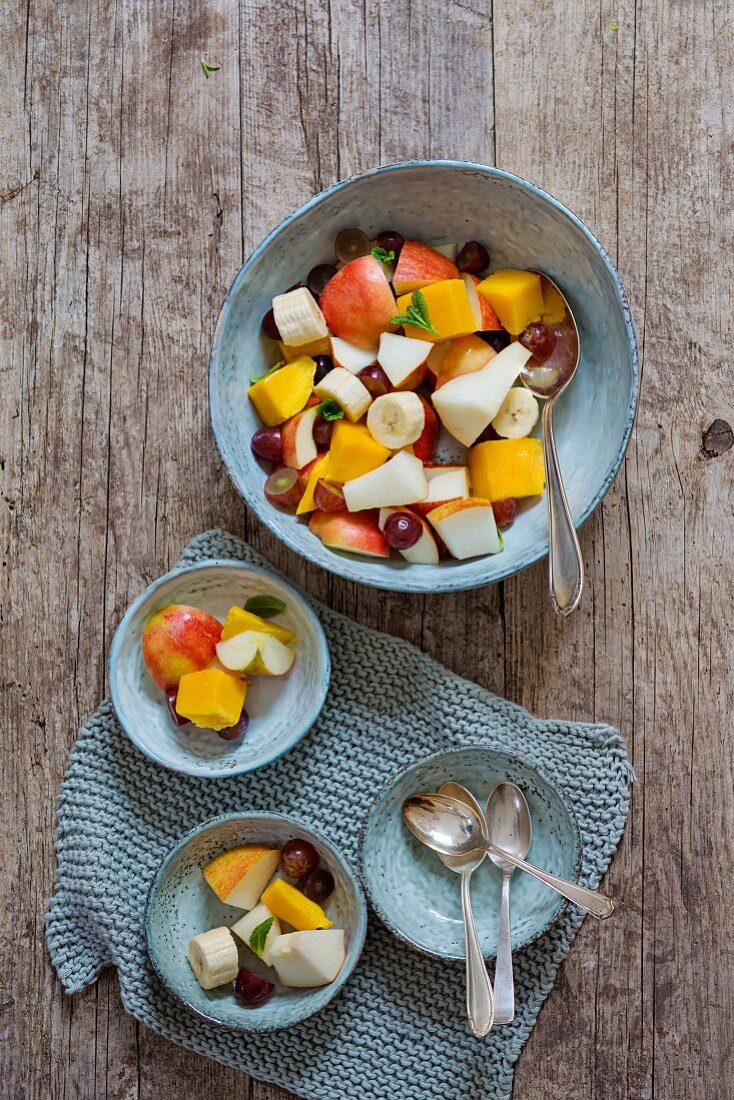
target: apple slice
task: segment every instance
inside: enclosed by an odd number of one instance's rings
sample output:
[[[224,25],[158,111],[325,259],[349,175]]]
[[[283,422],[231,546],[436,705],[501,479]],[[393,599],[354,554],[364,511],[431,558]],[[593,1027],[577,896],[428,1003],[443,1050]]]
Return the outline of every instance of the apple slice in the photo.
[[[378,353],[378,362],[395,389],[404,390],[415,390],[423,380],[426,370],[425,364],[430,346],[428,342],[390,333],[382,333]]]
[[[532,353],[517,341],[510,344],[479,370],[453,378],[434,392],[432,398],[434,406],[445,428],[460,442],[466,446],[471,446],[496,415],[522,368],[530,357]]]
[[[423,465],[420,459],[406,451],[400,451],[383,465],[372,471],[344,484],[343,491],[349,512],[358,512],[362,510],[404,505],[423,500],[427,493],[428,486],[423,470]]]
[[[491,503],[480,498],[470,498],[465,500],[451,501],[437,507],[427,515],[427,519],[444,542],[452,556],[460,560],[501,551],[503,546],[496,524]]]
[[[395,299],[382,266],[373,256],[367,255],[349,262],[330,279],[320,297],[320,306],[330,330],[335,335],[360,348],[371,349],[377,346],[381,333],[395,328],[389,323],[396,312]]]
[[[348,370],[354,374],[358,374],[362,369],[375,363],[377,359],[377,350],[359,347],[349,343],[339,337],[332,336],[330,340],[332,358],[335,364]]]
[[[390,549],[378,524],[375,511],[351,515],[347,513],[327,513],[316,510],[309,521],[309,530],[319,538],[329,548],[358,553],[371,557],[386,558],[390,557]]]
[[[446,354],[442,360],[440,370],[436,378],[435,390],[439,389],[452,379],[479,370],[487,364],[496,354],[493,348],[478,336],[472,334],[451,340]]]
[[[434,455],[437,443],[439,431],[439,422],[433,407],[427,399],[419,394],[419,397],[424,408],[425,417],[424,424],[421,434],[412,446],[413,453],[424,462],[429,461]]]
[[[217,643],[217,658],[226,670],[246,673],[250,675],[263,675],[278,676],[283,675],[289,671],[295,659],[295,652],[272,635],[264,632],[248,630]]]
[[[256,928],[267,920],[273,919],[266,937],[260,957],[265,965],[272,966],[270,952],[274,941],[281,933],[281,927],[278,918],[273,915],[264,903],[260,903],[248,913],[232,925],[230,930],[249,947],[252,934]]]
[[[248,910],[254,908],[279,863],[280,851],[260,845],[239,845],[222,853],[203,868],[204,877],[220,901]]]
[[[479,295],[475,290],[476,297],[478,301],[480,312],[480,323],[478,326],[478,331],[494,331],[503,330],[503,327],[489,302],[483,295]],[[475,289],[482,280],[474,274],[465,273],[461,276],[467,284],[467,288],[472,306],[474,309],[474,297],[467,281],[470,281]]]
[[[283,464],[297,470],[301,470],[315,460],[318,454],[316,445],[313,435],[313,429],[318,414],[317,407],[311,407],[293,417],[281,426],[282,452],[282,458]]]
[[[409,239],[404,241],[393,277],[393,286],[397,295],[407,294],[435,282],[459,278],[459,272],[456,264],[433,248],[420,241]]]
[[[439,561],[439,554],[436,540],[429,526],[420,516],[415,516],[420,520],[423,531],[417,542],[410,548],[398,551],[407,562],[414,564],[422,564],[437,565]],[[389,516],[406,510],[398,508],[389,507],[380,509],[379,518],[379,526],[382,531]]]
[[[445,358],[451,347],[452,341],[447,341],[443,343],[432,345],[431,350],[426,361],[428,370],[436,376],[440,373]]]

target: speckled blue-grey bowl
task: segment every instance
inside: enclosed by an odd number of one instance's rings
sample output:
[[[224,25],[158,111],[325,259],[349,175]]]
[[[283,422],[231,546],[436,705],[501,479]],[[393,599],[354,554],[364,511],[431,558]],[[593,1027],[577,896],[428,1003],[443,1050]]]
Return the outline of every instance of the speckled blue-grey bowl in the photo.
[[[341,576],[380,588],[417,592],[437,592],[471,588],[496,582],[523,569],[548,553],[546,501],[522,509],[506,538],[503,553],[462,562],[446,561],[437,566],[410,565],[395,555],[387,561],[328,550],[302,520],[274,509],[263,496],[264,469],[249,447],[251,436],[261,423],[245,395],[251,377],[263,373],[277,359],[277,347],[260,334],[260,323],[274,295],[303,277],[316,263],[333,262],[333,241],[340,228],[355,225],[372,235],[386,227],[433,243],[478,238],[488,243],[494,268],[512,266],[545,270],[567,295],[580,329],[581,365],[571,386],[558,402],[555,423],[560,462],[574,522],[581,525],[605,495],[624,457],[632,429],[638,397],[638,356],[633,322],[619,276],[603,248],[586,227],[556,199],[524,180],[493,167],[454,161],[417,161],[387,166],[337,184],[307,202],[287,218],[259,245],[239,272],[227,294],[216,327],[210,363],[209,389],[212,432],[227,471],[247,504],[277,537],[300,555]]]
[[[350,867],[331,843],[303,823],[285,815],[266,811],[241,814],[226,814],[203,823],[187,834],[163,861],[151,885],[145,915],[145,930],[149,955],[155,971],[170,993],[203,1019],[240,1031],[257,1031],[288,1027],[318,1012],[333,999],[356,967],[363,947],[367,924],[367,911],[362,889]],[[203,877],[202,868],[219,853],[240,843],[262,843],[279,848],[293,837],[310,840],[320,854],[321,866],[329,869],[335,878],[335,890],[324,906],[335,927],[345,929],[346,960],[338,976],[331,984],[315,989],[289,989],[279,986],[268,1001],[256,1007],[247,1007],[238,1002],[230,985],[207,991],[199,987],[186,957],[189,939],[203,931],[233,923],[243,915],[241,910],[221,903]],[[272,981],[275,972],[266,966],[244,945],[240,945],[240,964]]]
[[[573,810],[564,793],[532,764],[512,753],[481,747],[471,747],[433,755],[398,773],[379,793],[366,815],[360,842],[361,876],[372,906],[385,924],[401,939],[435,958],[464,959],[464,942],[460,895],[460,876],[443,865],[437,854],[422,845],[409,831],[402,818],[403,801],[413,793],[438,791],[445,782],[456,781],[471,791],[484,808],[491,789],[500,781],[511,780],[523,790],[531,812],[533,836],[528,858],[533,864],[568,879],[577,880],[581,866],[581,836]],[[546,931],[568,904],[556,893],[521,871],[515,871],[511,883],[511,942],[515,951]],[[484,957],[494,956],[497,950],[502,874],[487,857],[474,873],[471,881],[473,906]]]
[[[132,742],[151,759],[175,771],[205,777],[222,778],[254,770],[276,759],[299,741],[313,725],[323,705],[329,685],[330,663],[328,646],[321,624],[303,597],[289,585],[266,570],[236,561],[205,562],[176,570],[159,579],[132,603],[119,625],[113,639],[109,661],[110,692],[119,722]],[[215,732],[188,725],[177,728],[171,720],[164,695],[151,678],[143,661],[141,640],[144,627],[151,615],[172,602],[197,606],[223,622],[231,605],[243,605],[248,598],[262,594],[278,595],[287,607],[276,621],[297,633],[296,661],[286,677],[251,677],[245,704],[251,721],[244,737],[238,742],[223,741]]]

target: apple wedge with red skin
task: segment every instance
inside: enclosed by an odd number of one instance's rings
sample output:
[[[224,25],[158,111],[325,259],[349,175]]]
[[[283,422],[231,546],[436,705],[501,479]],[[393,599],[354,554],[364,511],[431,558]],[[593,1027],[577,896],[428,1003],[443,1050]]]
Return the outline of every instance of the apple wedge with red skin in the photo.
[[[392,333],[382,333],[377,356],[378,362],[395,390],[416,390],[422,382],[427,372],[426,362],[428,351],[427,342]]]
[[[435,249],[417,240],[408,239],[403,243],[393,277],[393,287],[398,296],[415,291],[433,283],[445,280],[458,279],[460,275],[457,265]]]
[[[416,515],[421,524],[422,533],[417,542],[410,548],[398,551],[405,560],[412,564],[422,564],[439,565],[439,550],[437,540],[432,530],[422,517]],[[414,508],[405,508],[389,507],[379,510],[379,526],[383,530],[387,520],[391,515],[409,511],[415,515]]]
[[[431,404],[419,393],[419,397],[424,408],[425,417],[424,426],[420,436],[412,445],[413,453],[425,463],[430,462],[434,455],[438,438],[440,425],[436,414]]]
[[[424,519],[432,511],[448,503],[469,498],[469,485],[467,468],[463,466],[455,466],[426,464],[424,470],[428,485],[428,493],[426,499],[410,507]]]
[[[372,510],[351,514],[345,512],[327,513],[317,510],[312,513],[309,523],[309,530],[319,538],[327,547],[379,558],[390,558],[390,548],[379,526],[377,512]]]
[[[386,331],[396,331],[390,323],[396,312],[396,302],[382,266],[371,254],[349,262],[329,280],[320,298],[320,306],[330,330],[337,337],[359,348],[366,349],[376,348],[381,334]]]
[[[503,545],[502,540],[497,528],[491,502],[477,497],[452,501],[434,508],[427,516],[428,521],[439,536],[445,543],[451,555],[459,560],[501,552]]]
[[[469,273],[465,273],[461,276],[467,285],[467,290],[476,315],[478,306],[480,323],[477,327],[477,331],[498,331],[504,329],[487,299],[476,292],[476,287],[481,280],[475,275]]]
[[[292,417],[281,426],[282,454],[282,460],[283,464],[297,470],[301,470],[317,458],[317,449],[313,434],[313,430],[318,413],[318,406],[313,406]]]
[[[479,337],[473,334],[454,339],[447,344],[447,351],[442,360],[440,368],[436,378],[435,392],[440,390],[446,383],[457,377],[480,370],[497,354],[492,347]]]

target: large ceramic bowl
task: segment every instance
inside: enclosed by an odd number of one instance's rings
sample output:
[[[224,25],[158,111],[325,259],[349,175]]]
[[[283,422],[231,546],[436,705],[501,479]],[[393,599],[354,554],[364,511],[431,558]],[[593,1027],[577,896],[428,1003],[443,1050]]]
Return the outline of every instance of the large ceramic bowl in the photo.
[[[291,1026],[321,1010],[337,994],[357,965],[364,942],[367,924],[366,903],[354,873],[333,845],[301,822],[279,813],[226,814],[201,824],[185,836],[163,861],[150,887],[145,916],[145,930],[149,955],[156,973],[167,989],[196,1015],[208,1021],[240,1031],[260,1031]],[[203,931],[234,923],[243,911],[221,903],[203,878],[202,868],[219,853],[237,844],[262,843],[279,848],[293,837],[310,840],[319,853],[321,866],[329,869],[335,878],[335,890],[324,906],[335,927],[345,929],[346,959],[335,981],[317,989],[277,989],[268,1001],[251,1009],[237,1002],[230,985],[206,991],[200,987],[186,959],[189,939]],[[240,949],[240,964],[270,980],[274,973],[243,945]]]
[[[534,864],[562,877],[577,880],[581,866],[581,837],[574,813],[563,792],[532,764],[512,753],[481,747],[470,747],[434,755],[414,764],[395,776],[379,793],[365,817],[360,846],[361,875],[372,906],[385,924],[401,939],[430,956],[451,959],[464,959],[464,938],[460,898],[460,875],[444,866],[437,854],[426,848],[412,835],[402,819],[403,800],[415,793],[437,791],[445,782],[456,781],[471,791],[483,807],[493,786],[506,779],[522,788],[530,809],[534,836],[527,859]],[[516,870],[511,879],[511,941],[515,951],[547,931],[567,904],[558,894],[525,873]],[[481,947],[486,958],[496,955],[502,883],[502,873],[487,857],[472,876],[472,899]]]
[[[477,587],[512,575],[545,555],[549,546],[546,502],[523,509],[505,539],[505,550],[497,555],[433,566],[408,564],[399,558],[373,559],[328,550],[302,520],[274,509],[263,496],[264,470],[250,448],[251,435],[261,424],[245,396],[250,377],[264,373],[278,357],[275,344],[260,335],[260,323],[274,295],[306,275],[316,263],[333,262],[333,241],[340,228],[356,225],[371,235],[386,227],[433,242],[480,238],[489,244],[493,268],[510,266],[545,270],[567,295],[578,324],[582,350],[580,367],[572,385],[558,401],[555,420],[559,458],[574,522],[579,526],[602,500],[622,462],[632,428],[638,396],[638,357],[633,323],[619,276],[599,242],[568,209],[539,188],[499,169],[462,162],[419,162],[390,165],[335,185],[297,209],[259,245],[237,275],[225,299],[215,331],[210,364],[210,412],[214,437],[227,471],[244,500],[273,533],[296,552],[333,573],[380,588],[418,592],[434,592]]]
[[[327,694],[330,671],[329,651],[323,629],[309,605],[295,589],[264,569],[233,561],[204,562],[177,570],[159,579],[132,603],[119,625],[113,639],[109,661],[110,693],[119,722],[132,742],[150,759],[175,771],[206,777],[223,778],[260,768],[283,754],[305,735],[316,720]],[[172,603],[193,605],[223,621],[231,605],[243,605],[249,597],[265,594],[279,596],[287,606],[277,621],[297,634],[296,661],[286,677],[251,677],[245,705],[251,720],[244,738],[231,743],[218,737],[215,732],[188,725],[177,727],[170,718],[163,692],[154,684],[143,661],[141,641],[145,624],[153,613]]]

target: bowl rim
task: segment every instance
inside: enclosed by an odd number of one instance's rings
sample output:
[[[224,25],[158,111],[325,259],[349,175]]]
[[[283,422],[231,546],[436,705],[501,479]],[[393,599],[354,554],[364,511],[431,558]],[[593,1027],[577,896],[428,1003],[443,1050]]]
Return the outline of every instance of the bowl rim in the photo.
[[[640,369],[638,343],[630,306],[619,274],[609,255],[593,233],[571,210],[548,192],[520,176],[496,167],[475,162],[449,159],[413,159],[382,165],[339,181],[311,197],[280,221],[252,251],[235,276],[225,296],[214,327],[209,358],[208,398],[211,429],[217,451],[233,485],[246,505],[271,532],[292,551],[333,574],[374,588],[422,594],[473,589],[500,582],[525,570],[548,554],[547,536],[533,549],[527,551],[514,567],[501,568],[499,574],[490,577],[483,573],[469,578],[455,569],[437,570],[429,585],[410,581],[410,570],[396,569],[383,577],[363,576],[359,568],[364,559],[356,556],[352,559],[331,551],[324,562],[316,562],[292,536],[286,526],[281,528],[262,494],[251,493],[236,475],[220,439],[220,419],[215,407],[215,381],[221,337],[237,290],[251,267],[289,225],[305,217],[310,211],[347,187],[379,175],[416,168],[449,168],[474,171],[487,176],[511,181],[547,203],[567,218],[596,250],[612,281],[626,332],[632,377],[624,428],[618,449],[595,496],[575,522],[576,529],[580,528],[603,500],[620,468],[628,448],[637,413],[640,387]]]
[[[149,760],[174,772],[201,778],[225,779],[257,770],[272,763],[291,749],[309,732],[320,714],[327,696],[331,677],[331,662],[329,646],[321,623],[305,597],[291,584],[276,573],[257,565],[229,559],[210,559],[176,567],[157,579],[131,602],[113,634],[107,666],[110,695],[117,720],[128,738]],[[126,722],[122,715],[122,706],[117,685],[117,669],[123,644],[133,618],[164,584],[184,575],[206,570],[213,567],[230,569],[240,572],[251,572],[275,581],[289,592],[293,600],[297,602],[311,625],[322,666],[320,677],[312,704],[294,725],[292,734],[285,744],[277,750],[266,753],[262,759],[237,764],[225,772],[203,762],[201,766],[195,767],[168,761],[139,739],[136,727]]]
[[[294,1026],[325,1008],[340,991],[357,966],[363,950],[366,937],[368,916],[366,899],[360,877],[332,842],[309,824],[282,812],[253,810],[244,813],[235,811],[224,813],[205,820],[188,831],[163,857],[152,879],[147,893],[143,919],[147,954],[156,975],[169,994],[200,1019],[235,1032],[267,1032],[281,1030]],[[330,997],[319,1006],[309,1011],[305,1011],[287,1023],[261,1025],[224,1021],[197,1008],[170,985],[151,948],[153,908],[161,882],[172,861],[189,843],[206,830],[231,822],[246,822],[253,819],[283,823],[316,838],[340,866],[350,883],[357,903],[358,918],[352,947],[348,950],[343,967],[333,982],[329,983]]]
[[[428,948],[412,939],[397,927],[374,898],[365,872],[364,845],[370,820],[378,804],[384,797],[390,788],[410,772],[425,765],[436,763],[446,756],[478,751],[509,757],[537,775],[558,797],[569,817],[574,842],[572,879],[578,880],[582,871],[583,849],[581,830],[573,806],[564,789],[552,779],[542,766],[538,766],[531,758],[502,744],[497,747],[479,744],[469,744],[438,751],[413,762],[394,774],[383,785],[371,801],[363,817],[357,841],[357,866],[361,884],[373,910],[380,920],[397,939],[428,957],[455,964],[464,963],[464,957],[445,954]],[[557,909],[547,922],[532,935],[513,947],[513,951],[524,950],[555,926],[569,907],[571,902],[559,896]],[[494,954],[484,955],[486,961],[495,958]]]

